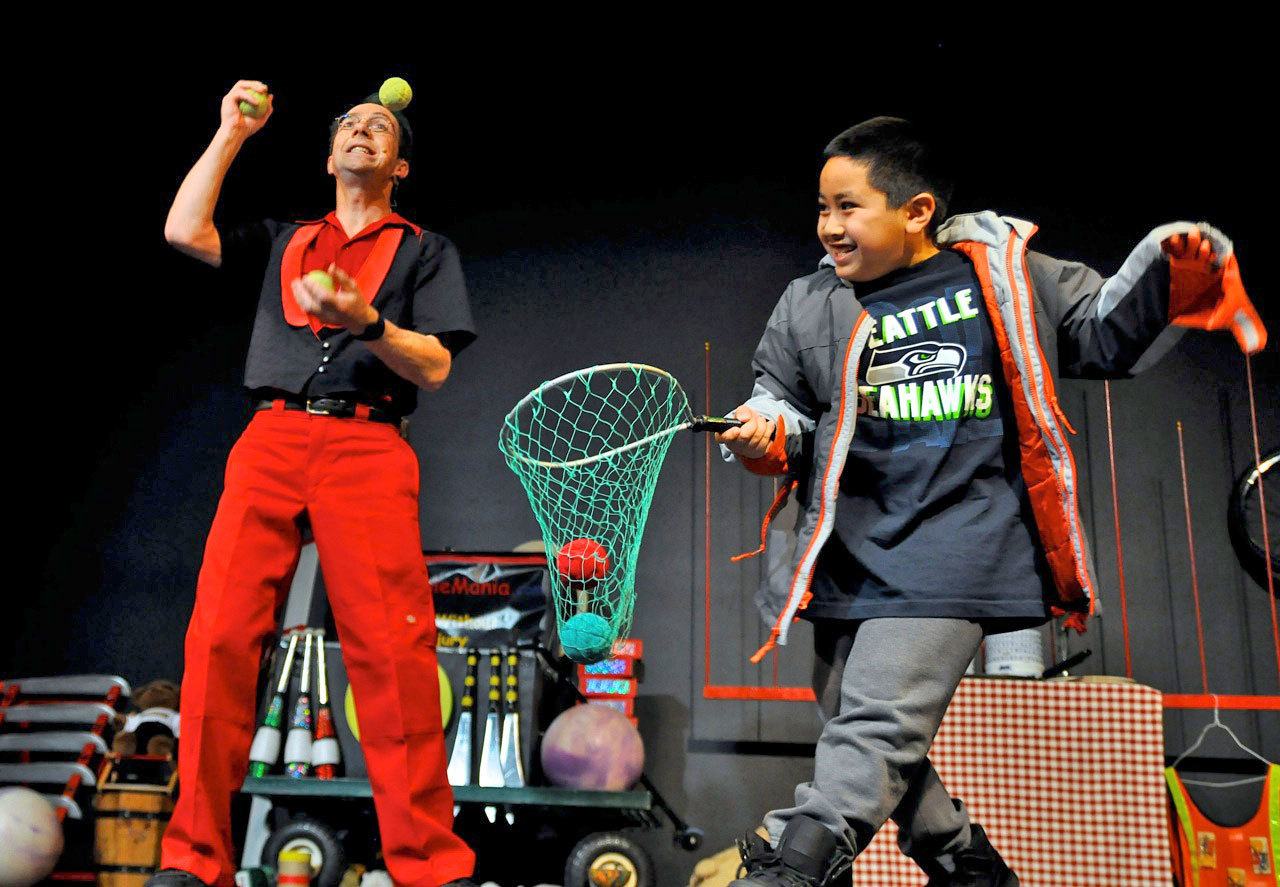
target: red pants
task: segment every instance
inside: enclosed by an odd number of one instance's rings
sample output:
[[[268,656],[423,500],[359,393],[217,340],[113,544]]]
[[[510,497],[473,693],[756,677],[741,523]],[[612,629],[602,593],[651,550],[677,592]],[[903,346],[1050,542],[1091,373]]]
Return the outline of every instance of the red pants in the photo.
[[[433,606],[419,538],[418,464],[414,453],[392,425],[277,410],[257,412],[228,459],[224,491],[209,535],[186,640],[181,705],[180,795],[162,844],[162,866],[186,870],[209,884],[232,885],[235,868],[230,830],[230,800],[245,778],[254,725],[259,659],[297,565],[301,540],[296,519],[305,512],[309,516],[353,694],[358,701],[362,740],[388,870],[396,885],[432,887],[472,874],[475,854],[452,832],[453,796],[446,775],[446,754],[440,713]]]

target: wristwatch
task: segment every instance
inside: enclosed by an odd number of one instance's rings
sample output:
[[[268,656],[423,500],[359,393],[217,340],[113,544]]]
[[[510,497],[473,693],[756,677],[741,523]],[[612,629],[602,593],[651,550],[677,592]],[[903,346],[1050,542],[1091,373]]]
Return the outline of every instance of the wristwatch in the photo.
[[[386,327],[386,320],[379,314],[378,319],[372,323],[366,326],[364,330],[358,334],[351,334],[354,339],[360,341],[373,341],[379,339],[384,335]]]

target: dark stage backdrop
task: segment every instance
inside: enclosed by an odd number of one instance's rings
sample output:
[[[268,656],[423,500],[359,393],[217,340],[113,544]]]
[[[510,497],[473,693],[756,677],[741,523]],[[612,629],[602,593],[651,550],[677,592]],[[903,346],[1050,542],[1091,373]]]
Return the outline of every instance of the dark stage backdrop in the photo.
[[[222,64],[179,66],[157,81],[138,63],[63,68],[80,86],[79,129],[95,136],[39,200],[40,222],[66,236],[69,248],[32,293],[66,303],[67,319],[39,309],[10,319],[46,345],[17,386],[25,398],[10,426],[28,429],[17,477],[16,577],[7,599],[0,674],[109,670],[137,682],[181,673],[183,632],[227,453],[249,414],[238,386],[256,295],[165,248],[163,218],[177,185],[216,127],[218,99],[238,75],[266,79],[277,95],[277,114],[235,164],[218,213],[223,219],[315,217],[333,206],[324,166],[327,120],[392,74],[405,74],[418,91],[411,112],[419,147],[401,210],[455,240],[463,257],[480,333],[442,392],[423,396],[411,435],[422,462],[423,546],[504,550],[537,535],[524,494],[497,454],[497,429],[505,410],[538,381],[590,363],[635,359],[664,367],[686,382],[697,409],[728,410],[750,390],[749,358],[770,310],[789,279],[810,272],[821,254],[813,233],[816,160],[825,141],[846,125],[881,112],[915,116],[937,124],[966,165],[956,210],[991,207],[1039,222],[1038,249],[1112,272],[1148,228],[1171,219],[1209,219],[1235,237],[1247,284],[1280,338],[1274,300],[1271,158],[1249,104],[1209,84],[1137,79],[1086,87],[1067,72],[1081,57],[1066,52],[1055,77],[1028,80],[981,69],[985,48],[943,41],[914,47],[921,80],[887,90],[903,68],[868,83],[870,65],[834,62],[820,50],[801,66],[704,53],[705,62],[652,73],[585,54],[564,67],[530,57],[498,83],[435,63],[314,69],[262,59],[235,71]],[[1193,335],[1146,377],[1113,386],[1135,677],[1170,693],[1200,691],[1174,421],[1184,421],[1212,691],[1274,694],[1279,692],[1265,594],[1239,570],[1223,526],[1228,489],[1251,458],[1243,361],[1226,336]],[[690,820],[709,829],[708,847],[723,846],[812,772],[804,750],[818,732],[809,706],[706,701],[702,697],[702,440],[678,438],[662,476],[640,558],[636,635],[646,640],[649,665],[638,709],[654,779]],[[742,660],[761,633],[748,606],[758,567],[729,565],[727,555],[752,547],[770,490],[759,480],[720,463],[712,466],[716,682],[768,681]],[[1063,402],[1081,434],[1072,441],[1087,477],[1084,506],[1107,611],[1071,649],[1095,650],[1083,672],[1123,674],[1101,384],[1068,384]],[[1279,445],[1277,338],[1254,363],[1264,447]],[[1280,756],[1278,719],[1240,712],[1228,719],[1247,743],[1273,759]],[[653,837],[667,884],[685,876],[693,860]],[[1169,717],[1168,750],[1181,751],[1208,716]],[[803,684],[809,663],[803,634],[783,657],[783,680]],[[711,343],[713,402],[703,404],[704,343]],[[146,107],[121,100],[120,86],[145,83]],[[1218,741],[1205,754],[1233,755]]]

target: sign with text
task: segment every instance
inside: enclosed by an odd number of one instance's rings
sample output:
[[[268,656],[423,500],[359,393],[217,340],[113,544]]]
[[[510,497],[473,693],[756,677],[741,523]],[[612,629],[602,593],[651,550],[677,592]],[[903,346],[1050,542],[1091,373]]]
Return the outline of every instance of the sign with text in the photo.
[[[434,604],[439,647],[497,648],[513,646],[521,639],[541,639],[543,622],[547,609],[546,583],[547,561],[541,553],[527,554],[465,552],[424,552]]]

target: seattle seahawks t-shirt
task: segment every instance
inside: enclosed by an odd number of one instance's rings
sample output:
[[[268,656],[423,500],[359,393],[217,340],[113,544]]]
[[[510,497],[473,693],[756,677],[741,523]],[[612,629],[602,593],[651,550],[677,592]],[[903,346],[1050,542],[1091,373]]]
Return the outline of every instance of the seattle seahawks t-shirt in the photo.
[[[949,249],[922,262],[855,286],[855,294],[874,322],[858,371],[858,418],[838,494],[834,531],[820,556],[812,600],[805,613],[815,618],[938,617],[985,619],[1044,617],[1048,570],[1036,543],[1033,519],[1021,474],[1013,411],[979,283],[967,258]]]

